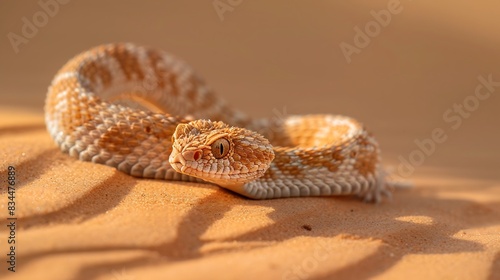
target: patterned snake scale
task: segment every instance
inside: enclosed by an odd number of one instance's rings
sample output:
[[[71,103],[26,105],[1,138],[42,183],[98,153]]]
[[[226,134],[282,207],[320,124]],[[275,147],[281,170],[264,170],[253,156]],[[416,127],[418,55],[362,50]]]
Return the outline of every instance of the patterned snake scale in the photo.
[[[48,131],[62,151],[77,159],[107,165],[136,177],[212,183],[253,199],[264,199],[307,196],[358,195],[368,201],[379,201],[383,195],[390,195],[390,188],[398,184],[387,180],[387,174],[381,166],[377,141],[356,121],[347,117],[335,115],[312,115],[265,119],[252,119],[230,107],[209,88],[186,63],[165,52],[126,43],[99,46],[80,54],[65,64],[55,76],[48,90],[45,107],[45,118]]]

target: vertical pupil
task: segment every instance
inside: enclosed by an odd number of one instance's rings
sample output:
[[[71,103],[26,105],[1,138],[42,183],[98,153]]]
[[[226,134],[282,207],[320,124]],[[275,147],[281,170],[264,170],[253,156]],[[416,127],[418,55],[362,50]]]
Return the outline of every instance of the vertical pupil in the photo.
[[[223,150],[223,145],[221,142],[220,145],[220,153],[222,156],[224,149]]]

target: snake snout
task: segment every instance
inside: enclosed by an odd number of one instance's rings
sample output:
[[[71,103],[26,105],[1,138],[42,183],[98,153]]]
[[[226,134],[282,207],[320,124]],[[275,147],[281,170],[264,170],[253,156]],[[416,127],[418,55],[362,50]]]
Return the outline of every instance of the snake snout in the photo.
[[[175,163],[179,163],[186,166],[186,162],[191,161],[197,161],[201,158],[202,154],[203,153],[199,150],[189,150],[181,152],[174,148],[169,158],[169,162],[175,164]]]

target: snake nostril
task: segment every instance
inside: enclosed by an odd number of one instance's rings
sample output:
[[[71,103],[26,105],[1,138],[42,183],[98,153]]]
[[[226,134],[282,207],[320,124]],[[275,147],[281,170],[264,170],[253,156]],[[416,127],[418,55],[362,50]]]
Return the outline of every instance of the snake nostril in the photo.
[[[187,161],[198,161],[202,156],[202,151],[200,150],[189,150],[182,152],[182,157]]]
[[[196,151],[193,156],[194,160],[197,161],[201,158],[201,153],[200,151]]]

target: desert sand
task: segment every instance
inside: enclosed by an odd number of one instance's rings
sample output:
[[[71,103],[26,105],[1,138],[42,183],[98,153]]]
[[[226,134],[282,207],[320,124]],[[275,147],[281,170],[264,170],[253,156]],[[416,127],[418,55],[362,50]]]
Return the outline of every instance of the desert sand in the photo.
[[[0,248],[1,255],[0,278],[5,279],[451,279],[500,279],[500,159],[499,105],[500,57],[498,50],[499,3],[484,1],[483,5],[425,1],[372,1],[368,4],[347,4],[300,2],[255,3],[244,1],[221,14],[211,3],[173,4],[143,1],[139,6],[120,2],[62,1],[48,13],[36,2],[29,4],[11,1],[0,4],[0,34],[7,34],[1,42],[0,87]],[[230,103],[255,117],[313,113],[338,113],[353,116],[365,124],[376,136],[382,148],[384,164],[394,167],[394,173],[414,182],[414,188],[394,191],[393,198],[378,204],[367,204],[354,197],[295,198],[260,201],[250,200],[213,185],[140,179],[123,174],[110,167],[76,160],[60,152],[45,129],[43,107],[46,89],[58,68],[75,54],[96,45],[118,41],[130,41],[169,50],[188,61]],[[376,17],[383,9],[391,12],[391,20],[371,36],[367,45],[356,45],[356,32],[377,21]],[[16,217],[16,272],[8,271],[7,255],[10,251],[8,217]],[[16,169],[15,215],[9,216],[7,184],[9,165]],[[32,37],[23,35],[24,18],[31,22],[39,11],[47,13],[47,22],[39,26]],[[341,46],[342,41],[359,49],[347,58]],[[14,32],[28,41],[13,46],[8,36]]]

